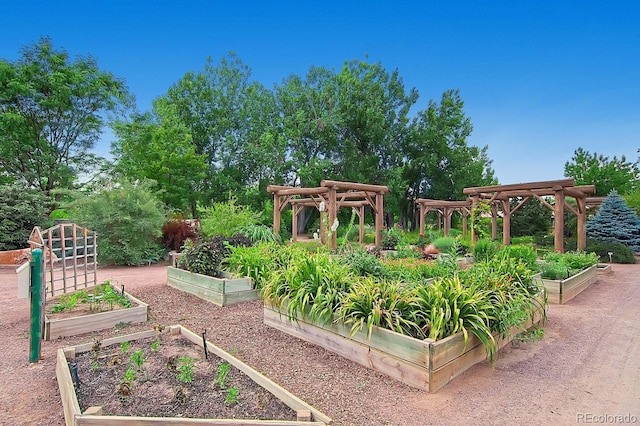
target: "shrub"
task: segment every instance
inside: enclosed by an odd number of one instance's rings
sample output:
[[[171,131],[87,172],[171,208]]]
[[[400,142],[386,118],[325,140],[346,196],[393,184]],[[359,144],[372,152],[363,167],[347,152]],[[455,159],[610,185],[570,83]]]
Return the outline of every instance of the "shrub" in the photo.
[[[23,185],[13,184],[0,185],[0,250],[10,250],[24,248],[29,246],[28,241],[31,232],[35,226],[44,226],[48,223],[47,214],[51,205],[51,200],[42,192],[25,188]]]
[[[165,248],[179,252],[187,239],[195,239],[197,236],[196,231],[190,223],[184,220],[177,219],[173,219],[166,222],[162,227],[162,243]]]
[[[127,182],[123,182],[113,188],[105,189],[89,196],[82,195],[68,205],[71,216],[78,224],[96,232],[98,236],[99,251],[98,260],[103,263],[121,265],[138,265],[157,260],[161,258],[165,251],[161,244],[162,226],[165,221],[164,207],[152,190],[154,183],[150,181],[144,181],[135,185]]]
[[[629,264],[636,263],[636,258],[634,252],[624,244],[606,241],[601,241],[593,239],[588,239],[585,251],[597,253],[601,262],[609,262],[610,260],[608,253],[612,252],[611,259],[612,263]]]
[[[390,228],[382,231],[382,245],[383,249],[388,250],[394,250],[401,240],[402,236],[402,231],[396,228]]]
[[[499,244],[491,240],[487,239],[482,239],[477,241],[473,249],[474,260],[477,262],[487,261],[491,259],[498,253],[499,249]]]
[[[451,253],[453,249],[457,248],[457,240],[453,237],[441,237],[436,239],[431,243],[442,253]]]
[[[239,233],[244,235],[250,239],[253,243],[264,242],[269,242],[280,243],[281,241],[279,236],[274,233],[272,228],[265,225],[253,224],[245,224],[247,225],[242,225],[235,228],[235,233]]]
[[[211,206],[200,210],[202,230],[206,237],[211,237],[220,235],[225,236],[231,236],[239,226],[254,225],[260,223],[260,215],[251,210],[248,206],[237,205],[234,197],[228,201],[223,203],[215,203]]]
[[[503,248],[501,252],[505,253],[508,257],[520,260],[524,262],[531,270],[537,270],[537,255],[535,249],[530,246],[522,245],[510,245]]]
[[[251,242],[248,238],[240,234],[237,234],[231,237],[217,236],[203,242],[195,243],[188,239],[184,250],[178,260],[178,267],[199,274],[211,276],[217,276],[219,272],[220,266],[227,256],[231,254],[231,247],[246,246],[250,246]]]

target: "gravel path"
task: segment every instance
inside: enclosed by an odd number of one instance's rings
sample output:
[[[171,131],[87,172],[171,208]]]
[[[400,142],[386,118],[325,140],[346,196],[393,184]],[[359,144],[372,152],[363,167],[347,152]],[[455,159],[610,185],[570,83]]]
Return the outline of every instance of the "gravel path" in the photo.
[[[614,265],[612,274],[601,276],[597,282],[566,305],[550,307],[543,340],[501,350],[495,368],[485,362],[475,366],[433,395],[409,387],[317,347],[265,326],[262,322],[262,303],[257,301],[222,308],[166,286],[166,266],[154,265],[134,268],[108,268],[99,270],[99,280],[112,279],[125,284],[127,291],[150,304],[150,323],[124,328],[122,334],[150,328],[153,323],[168,325],[181,323],[196,332],[207,331],[207,337],[217,345],[229,351],[299,397],[333,418],[336,425],[436,425],[478,424],[483,425],[542,424],[559,425],[603,421],[593,416],[631,416],[640,422],[640,265]],[[4,388],[0,395],[0,424],[64,425],[64,420],[55,374],[55,350],[60,347],[94,340],[94,334],[43,342],[43,359],[36,364],[28,364],[29,307],[27,300],[16,300],[16,276],[13,269],[0,268],[0,381]],[[105,339],[116,332],[110,330],[96,334]]]

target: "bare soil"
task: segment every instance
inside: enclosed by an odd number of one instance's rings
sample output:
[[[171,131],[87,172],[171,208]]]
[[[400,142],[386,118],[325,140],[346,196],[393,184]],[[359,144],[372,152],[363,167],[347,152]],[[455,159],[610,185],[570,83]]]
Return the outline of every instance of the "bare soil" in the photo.
[[[476,365],[433,395],[414,389],[327,351],[266,326],[262,323],[262,302],[255,301],[224,307],[219,307],[166,285],[166,268],[163,264],[133,268],[111,268],[98,270],[99,281],[114,279],[126,285],[127,292],[151,305],[149,323],[41,343],[43,360],[29,365],[29,301],[16,299],[17,285],[14,269],[0,269],[0,382],[4,388],[0,395],[0,425],[64,425],[64,417],[55,375],[55,352],[58,348],[148,329],[154,324],[170,325],[179,323],[198,333],[206,330],[208,339],[261,372],[274,381],[334,419],[335,425],[485,425],[539,424],[562,425],[606,418],[597,416],[633,416],[640,423],[640,265],[613,265],[613,271],[566,304],[550,306],[543,340],[503,348],[494,367],[486,362]]]
[[[75,358],[80,384],[77,393],[81,411],[93,406],[101,406],[105,415],[233,419],[253,419],[296,420],[296,412],[291,409],[240,371],[213,354],[207,353],[183,337],[163,334],[159,340],[147,339],[132,341],[128,346],[114,345],[82,353]],[[135,373],[134,380],[126,380],[127,371]],[[136,354],[140,354],[140,366],[135,362]]]

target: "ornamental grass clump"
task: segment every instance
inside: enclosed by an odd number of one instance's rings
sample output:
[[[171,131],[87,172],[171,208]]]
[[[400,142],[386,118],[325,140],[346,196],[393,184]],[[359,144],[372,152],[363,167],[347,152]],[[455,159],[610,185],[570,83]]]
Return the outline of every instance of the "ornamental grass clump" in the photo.
[[[344,323],[351,326],[351,333],[355,334],[358,330],[365,330],[370,338],[374,326],[385,328],[402,334],[418,338],[424,338],[425,334],[423,329],[425,322],[420,309],[419,299],[413,291],[403,287],[401,283],[389,281],[378,281],[371,277],[361,277],[353,286],[349,292],[345,294],[344,300],[340,306],[339,317]]]

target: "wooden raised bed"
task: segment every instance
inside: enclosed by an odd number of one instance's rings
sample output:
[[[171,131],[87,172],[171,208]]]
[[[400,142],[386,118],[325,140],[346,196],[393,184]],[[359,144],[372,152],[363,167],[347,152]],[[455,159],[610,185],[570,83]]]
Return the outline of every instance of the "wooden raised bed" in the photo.
[[[208,419],[169,417],[102,416],[100,407],[90,407],[82,413],[79,404],[75,391],[68,362],[75,358],[76,354],[90,351],[94,343],[88,343],[66,348],[58,349],[57,353],[56,374],[62,401],[66,426],[95,425],[105,426],[126,425],[168,425],[175,426],[203,424],[218,425],[280,425],[284,426],[323,425],[329,425],[333,421],[329,417],[303,401],[261,374],[248,365],[207,341],[207,348],[209,352],[228,362],[283,402],[297,413],[298,421],[226,419]],[[157,337],[158,333],[156,329],[102,340],[102,347],[118,344],[122,342]],[[167,327],[168,332],[174,335],[180,335],[198,346],[203,347],[202,337],[179,325]]]
[[[462,333],[437,341],[430,339],[421,340],[374,326],[370,339],[364,330],[351,335],[349,327],[341,323],[322,325],[299,319],[289,319],[286,313],[282,313],[275,307],[265,304],[264,311],[264,323],[293,336],[317,345],[357,363],[387,375],[410,386],[432,392],[436,392],[456,377],[475,364],[483,361],[487,358],[486,349],[479,339],[470,333],[466,347]],[[510,342],[512,334],[518,333],[518,328],[514,328],[509,336],[505,338],[494,336],[500,348]],[[541,315],[537,312],[533,320],[528,321],[519,329],[525,329],[540,321]]]
[[[185,270],[173,267],[167,267],[167,281],[168,285],[175,288],[189,293],[220,306],[224,306],[245,301],[260,299],[258,293],[254,288],[252,279],[248,277],[236,278],[228,274],[224,274],[223,278],[218,278],[190,272]]]
[[[129,323],[133,324],[147,321],[148,305],[126,292],[125,295],[131,303],[131,307],[101,312],[93,314],[57,319],[45,316],[44,339],[51,340],[61,337],[73,336],[90,332],[98,331],[114,327],[118,324],[125,324]]]
[[[597,264],[597,271],[598,275],[606,275],[611,273],[612,272],[612,268],[611,264],[608,264],[601,263]]]
[[[547,291],[549,303],[558,304],[563,304],[570,300],[580,293],[592,284],[597,281],[598,276],[597,265],[593,265],[577,274],[566,279],[562,280],[553,280],[541,278]]]

